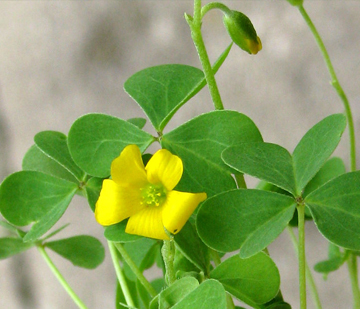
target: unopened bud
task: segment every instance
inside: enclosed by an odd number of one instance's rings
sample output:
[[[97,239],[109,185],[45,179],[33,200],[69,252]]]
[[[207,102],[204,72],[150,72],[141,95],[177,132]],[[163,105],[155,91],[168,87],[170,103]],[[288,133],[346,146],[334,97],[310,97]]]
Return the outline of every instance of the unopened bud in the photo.
[[[257,35],[256,31],[253,26],[250,20],[247,16],[240,12],[236,11],[231,11],[224,14],[224,19],[223,17],[224,24],[228,32],[234,43],[247,52],[251,54],[256,54],[262,49],[262,45],[260,39]]]

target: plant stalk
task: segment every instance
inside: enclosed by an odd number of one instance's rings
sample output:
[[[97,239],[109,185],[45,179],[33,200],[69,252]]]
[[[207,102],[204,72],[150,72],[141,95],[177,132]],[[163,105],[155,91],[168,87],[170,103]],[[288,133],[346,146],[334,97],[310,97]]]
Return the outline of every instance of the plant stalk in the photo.
[[[306,309],[307,306],[306,301],[306,270],[305,239],[305,205],[301,203],[297,206],[298,216],[298,250],[299,272],[299,278],[300,300],[300,309]]]
[[[44,259],[55,276],[68,294],[72,299],[77,306],[82,309],[88,309],[81,299],[80,299],[69,285],[61,273],[57,268],[47,253],[42,245],[38,245],[37,247],[40,253]]]
[[[360,308],[360,298],[358,284],[357,256],[350,252],[349,256],[347,260],[348,269],[353,293],[353,308],[356,309]]]
[[[316,285],[309,266],[305,260],[306,268],[306,275],[311,293],[312,295],[313,301],[316,309],[322,309],[322,307],[320,299]],[[286,226],[289,233],[295,251],[298,256],[298,242],[292,228],[290,226]]]
[[[133,272],[137,278],[147,291],[153,299],[158,293],[156,291],[145,277],[131,258],[121,243],[115,242],[113,242],[114,245],[123,258],[125,263],[127,263],[130,268]]]
[[[331,77],[331,83],[337,92],[343,103],[344,108],[347,119],[349,134],[350,150],[350,171],[356,171],[356,144],[355,131],[352,113],[349,101],[343,89],[340,84],[331,61],[330,57],[328,53],[321,37],[311,19],[302,5],[298,7],[300,12],[311,31],[315,39],[322,54]],[[350,252],[347,265],[348,265],[348,270],[351,281],[354,308],[360,308],[360,293],[358,281],[357,268],[357,260],[356,255]]]
[[[168,286],[169,286],[175,282],[176,278],[174,268],[175,248],[174,244],[173,239],[170,238],[170,240],[164,240],[163,245],[161,252],[162,254],[165,267],[165,281],[167,285]]]
[[[224,108],[222,101],[215,78],[203,39],[201,31],[202,20],[201,7],[201,0],[194,0],[194,14],[193,19],[187,18],[187,21],[189,25],[191,32],[192,39],[196,48],[203,70],[205,77],[213,102],[214,106],[216,110],[223,110]]]
[[[127,305],[131,307],[135,307],[135,304],[133,300],[127,284],[125,276],[121,267],[119,264],[116,248],[112,242],[108,241],[108,245],[110,252],[117,278],[121,288]]]
[[[298,7],[301,14],[312,33],[321,52],[327,68],[331,77],[331,83],[337,92],[343,103],[348,123],[348,127],[350,140],[350,159],[351,171],[356,171],[356,149],[355,132],[353,118],[351,109],[350,104],[346,95],[343,89],[340,84],[336,74],[329,55],[321,37],[311,19],[302,5]]]

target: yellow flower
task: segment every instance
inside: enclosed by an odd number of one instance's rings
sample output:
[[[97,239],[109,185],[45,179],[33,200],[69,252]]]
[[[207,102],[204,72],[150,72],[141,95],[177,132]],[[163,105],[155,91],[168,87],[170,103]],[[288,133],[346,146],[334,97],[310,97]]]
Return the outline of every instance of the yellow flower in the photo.
[[[142,160],[140,149],[135,145],[128,145],[112,163],[111,168],[111,179],[104,180],[100,196],[96,204],[95,217],[98,223],[104,226],[115,224],[129,217],[125,232],[157,239],[170,239],[165,230],[173,234],[178,233],[201,201],[206,199],[206,193],[187,193],[173,190],[181,178],[183,171],[182,160],[165,149],[161,149],[154,154],[145,167]]]

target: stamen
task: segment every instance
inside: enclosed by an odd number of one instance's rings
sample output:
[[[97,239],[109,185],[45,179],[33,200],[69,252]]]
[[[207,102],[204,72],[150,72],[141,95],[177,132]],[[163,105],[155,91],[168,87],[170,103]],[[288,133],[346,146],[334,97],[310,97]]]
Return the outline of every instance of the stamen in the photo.
[[[148,185],[142,188],[141,189],[142,196],[143,200],[142,200],[141,204],[145,204],[148,206],[154,206],[159,207],[165,201],[167,192],[165,188],[162,184],[148,184]]]

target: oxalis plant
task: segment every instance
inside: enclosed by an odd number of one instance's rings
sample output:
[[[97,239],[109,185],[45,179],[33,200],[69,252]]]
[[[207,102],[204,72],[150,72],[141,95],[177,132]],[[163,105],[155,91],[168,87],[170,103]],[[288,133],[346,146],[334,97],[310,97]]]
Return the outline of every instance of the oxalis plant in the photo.
[[[227,57],[233,45],[254,56],[262,49],[261,41],[248,17],[218,2],[202,5],[201,0],[194,0],[194,12],[185,16],[203,69],[178,64],[162,65],[148,68],[134,74],[125,82],[124,89],[141,108],[157,132],[155,137],[142,129],[147,120],[143,118],[121,119],[106,114],[87,114],[74,121],[67,135],[53,131],[41,131],[34,138],[35,143],[24,156],[21,171],[9,175],[0,186],[1,225],[11,236],[0,239],[0,257],[4,259],[36,247],[68,294],[79,308],[88,308],[67,282],[48,255],[51,249],[77,266],[92,269],[102,263],[105,253],[102,243],[93,237],[83,235],[53,240],[67,226],[51,230],[67,209],[73,197],[79,195],[87,199],[96,221],[104,227],[104,233],[117,277],[115,308],[209,308],[216,309],[231,308],[286,309],[292,307],[280,290],[280,274],[267,248],[286,228],[294,243],[298,260],[300,304],[292,304],[297,308],[306,309],[306,292],[311,291],[313,308],[323,308],[312,275],[306,261],[304,220],[313,220],[318,230],[329,242],[329,258],[315,265],[315,270],[326,275],[346,263],[353,295],[353,308],[360,308],[360,297],[357,273],[357,259],[360,249],[360,173],[356,167],[355,134],[350,104],[339,83],[323,42],[300,0],[288,0],[301,14],[315,38],[329,71],[332,84],[343,102],[344,113],[330,115],[316,124],[301,138],[292,154],[279,145],[265,142],[255,123],[247,116],[238,111],[224,109],[214,76]],[[214,8],[223,12],[223,20],[232,42],[214,64],[210,63],[201,33],[203,17]],[[166,133],[165,128],[181,107],[207,85],[215,110],[198,116]],[[350,171],[346,171],[342,158],[331,157],[347,127],[350,138]],[[156,264],[164,275],[149,282],[142,272]],[[256,188],[247,188],[244,174],[260,179]],[[145,152],[152,143],[157,143],[161,149],[152,154]]]

